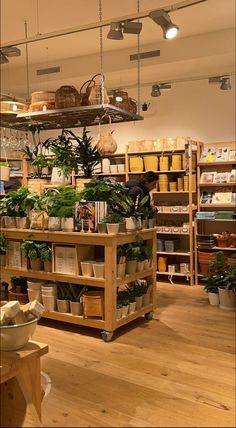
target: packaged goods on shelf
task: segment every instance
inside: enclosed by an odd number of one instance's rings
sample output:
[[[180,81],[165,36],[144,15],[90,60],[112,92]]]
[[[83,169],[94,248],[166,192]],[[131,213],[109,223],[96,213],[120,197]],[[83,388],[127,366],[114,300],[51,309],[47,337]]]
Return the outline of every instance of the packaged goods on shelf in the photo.
[[[232,183],[236,183],[236,169],[232,169],[229,175],[229,182]]]
[[[232,200],[232,192],[216,192],[213,194],[212,203],[215,204],[222,204],[226,203],[226,204],[234,202]]]
[[[7,262],[7,266],[21,269],[22,268],[27,268],[27,260],[23,253],[21,249],[21,243],[18,241],[14,241],[10,240],[8,243]]]
[[[95,202],[80,202],[76,203],[75,208],[75,230],[79,231],[88,232],[93,232],[97,231],[97,226],[103,219],[107,213],[107,202],[97,201]]]
[[[53,244],[53,252],[54,256],[53,263],[53,272],[71,275],[77,275],[78,273],[77,251],[75,246],[67,246],[63,245]]]

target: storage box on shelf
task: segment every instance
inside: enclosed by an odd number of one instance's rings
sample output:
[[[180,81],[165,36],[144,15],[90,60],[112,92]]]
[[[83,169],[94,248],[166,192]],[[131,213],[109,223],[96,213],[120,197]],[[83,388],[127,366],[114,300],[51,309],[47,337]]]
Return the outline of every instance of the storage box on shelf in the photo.
[[[235,233],[236,219],[234,214],[236,195],[236,173],[235,169],[236,161],[235,142],[224,142],[198,146],[198,158],[199,160],[197,169],[198,183],[198,211],[196,215],[195,226],[195,280],[196,284],[200,282],[203,275],[209,268],[209,264],[217,251],[224,251],[226,258],[234,262],[234,258],[230,256],[236,250],[235,241],[231,241],[227,239],[226,234],[220,235],[225,231],[229,232],[229,235]]]
[[[100,313],[96,315],[92,316],[87,304],[84,316],[70,313],[56,311],[56,289],[51,287],[52,293],[46,284],[41,284],[42,296],[46,296],[46,300],[52,300],[52,309],[44,313],[44,317],[97,328],[103,330],[102,336],[105,341],[110,340],[115,330],[119,327],[143,315],[149,319],[156,306],[156,293],[155,289],[156,275],[156,261],[153,257],[152,266],[145,264],[142,271],[137,270],[133,273],[118,277],[117,264],[117,247],[129,243],[136,243],[138,235],[146,241],[147,246],[151,248],[153,255],[156,250],[156,233],[154,229],[132,233],[109,235],[90,233],[73,232],[69,233],[59,232],[47,232],[27,230],[16,230],[5,229],[4,232],[9,242],[17,240],[20,242],[28,239],[39,242],[49,242],[53,244],[54,272],[36,271],[27,269],[26,266],[7,266],[2,270],[10,275],[19,275],[31,278],[30,283],[34,282],[34,279],[53,282],[55,287],[55,281],[71,283],[75,285],[80,284],[87,287],[94,287],[103,292],[104,298],[104,315],[102,312],[101,300],[96,302],[96,310],[100,309]],[[127,284],[134,282],[139,279],[146,279],[148,284],[152,289],[151,294],[151,302],[142,306],[140,310],[131,311],[120,319],[116,319],[116,301],[117,287],[123,287]],[[57,255],[57,248],[61,249],[64,247],[73,251],[75,259],[73,266],[76,266],[77,272],[70,268],[68,273],[55,271],[55,267],[58,263],[55,264],[55,258]],[[93,273],[96,276],[82,275],[82,261],[89,261],[93,260]],[[104,268],[104,278],[101,269],[96,269],[97,267]],[[61,267],[60,259],[59,261],[59,267]]]

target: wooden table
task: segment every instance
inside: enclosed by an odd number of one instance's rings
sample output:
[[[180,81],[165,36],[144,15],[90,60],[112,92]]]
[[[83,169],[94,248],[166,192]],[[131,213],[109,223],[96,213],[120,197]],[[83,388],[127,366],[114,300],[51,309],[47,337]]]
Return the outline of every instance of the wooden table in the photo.
[[[40,357],[44,355],[48,352],[48,345],[30,340],[23,348],[17,351],[1,352],[1,363],[0,368],[1,384],[5,383],[9,383],[9,387],[7,393],[11,400],[17,399],[17,393],[15,394],[14,386],[15,384],[11,382],[12,380],[16,381],[17,380],[26,402],[30,409],[32,415],[37,423],[41,426],[41,403],[43,395],[41,386],[40,369]],[[6,405],[5,411],[10,412],[13,410]]]

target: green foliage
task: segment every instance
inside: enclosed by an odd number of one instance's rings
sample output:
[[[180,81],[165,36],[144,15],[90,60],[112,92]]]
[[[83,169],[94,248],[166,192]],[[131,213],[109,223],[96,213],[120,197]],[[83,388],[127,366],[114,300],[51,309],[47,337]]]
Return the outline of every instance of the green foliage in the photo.
[[[31,260],[39,259],[43,261],[51,261],[52,259],[52,252],[51,247],[48,243],[44,243],[27,240],[23,240],[25,241],[22,241],[21,246],[22,249]]]
[[[97,179],[85,184],[85,188],[80,192],[80,200],[83,201],[87,202],[94,201],[104,201],[110,203],[111,199],[115,198],[119,199],[120,193],[124,194],[128,191],[120,184],[112,184],[103,179],[102,179],[97,178],[99,179]]]
[[[151,257],[151,248],[147,246],[145,242],[143,240],[139,240],[141,241],[137,242],[125,244],[119,249],[119,252],[122,253],[122,256],[125,256],[127,261],[135,260],[140,261],[142,261],[148,259],[148,261]]]
[[[8,246],[7,241],[5,235],[1,233],[0,236],[0,255],[2,255],[6,254],[7,250],[8,250]]]
[[[36,178],[41,178],[43,174],[43,172],[42,174],[43,168],[48,167],[51,165],[51,161],[46,156],[42,154],[42,145],[40,142],[37,144],[32,148],[28,146],[27,146],[22,150],[25,155],[26,160],[30,162],[33,167],[33,177]]]
[[[145,207],[141,207],[140,211],[141,215],[141,218],[144,219],[153,219],[155,216],[156,212],[150,207],[144,206]]]
[[[9,164],[6,162],[0,162],[0,166],[7,167],[9,167]]]
[[[113,196],[113,197],[110,203],[110,207],[112,211],[117,213],[121,215],[122,217],[126,218],[131,217],[131,216],[136,218],[141,217],[143,209],[148,200],[148,195],[141,199],[140,200],[140,195],[137,196],[135,200],[134,200],[129,196],[126,194],[120,194],[119,197]]]
[[[61,186],[56,189],[48,189],[41,199],[41,205],[47,212],[50,217],[73,217],[74,214],[75,204],[79,199],[79,195],[72,187]]]
[[[16,292],[16,289],[19,288],[20,288],[20,292],[18,289],[17,292],[23,293],[27,293],[27,278],[25,277],[19,276],[21,277],[17,277],[13,276],[15,277],[11,277],[11,290],[12,292]]]
[[[1,200],[0,205],[0,215],[15,216],[22,217],[26,216],[28,211],[33,208],[37,203],[40,197],[36,193],[30,192],[27,187],[21,187],[16,191],[11,191]]]
[[[128,292],[124,290],[117,292],[117,307],[127,306],[130,302],[130,296]]]
[[[210,264],[208,273],[204,277],[205,284],[204,288],[207,292],[218,293],[218,288],[224,288],[233,290],[236,294],[236,265],[227,265],[225,255],[222,251],[216,252],[216,260],[212,261]]]
[[[52,138],[47,139],[43,144],[43,147],[50,150],[55,156],[51,162],[51,166],[59,168],[59,172],[66,177],[70,175],[72,171],[77,169],[77,161],[75,157],[75,151],[71,137],[67,137],[69,131],[63,130],[62,131],[61,135],[54,139]]]
[[[91,178],[95,167],[99,162],[101,160],[101,156],[96,147],[92,147],[92,139],[90,135],[88,138],[88,132],[85,127],[81,138],[77,136],[70,131],[64,131],[71,135],[73,140],[76,141],[75,151],[74,152],[78,166],[83,172],[85,178]]]
[[[111,213],[104,217],[105,218],[101,221],[104,223],[114,224],[118,224],[123,222],[123,217],[119,214],[115,213]]]
[[[147,293],[148,287],[148,285],[146,281],[144,280],[139,280],[135,282],[130,284],[126,287],[128,294],[129,292],[130,298],[133,301],[135,301],[135,297],[139,297],[142,296]]]
[[[73,302],[79,302],[81,297],[85,291],[89,290],[88,289],[87,287],[80,285],[78,285],[68,284],[69,288],[69,300]]]

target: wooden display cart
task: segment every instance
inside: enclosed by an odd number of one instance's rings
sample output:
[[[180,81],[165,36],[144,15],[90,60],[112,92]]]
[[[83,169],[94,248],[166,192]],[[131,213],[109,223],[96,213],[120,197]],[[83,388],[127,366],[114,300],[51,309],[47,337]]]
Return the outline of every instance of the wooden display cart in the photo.
[[[53,244],[68,244],[77,246],[79,255],[79,246],[98,246],[104,248],[105,271],[105,279],[101,279],[83,276],[79,273],[75,275],[71,275],[59,273],[53,273],[42,271],[37,271],[8,267],[2,268],[2,272],[12,276],[22,276],[46,280],[66,282],[83,285],[97,287],[104,291],[104,298],[105,304],[104,319],[88,318],[84,318],[81,316],[75,316],[69,313],[62,313],[55,311],[46,311],[43,316],[46,318],[97,328],[102,330],[102,337],[104,341],[110,341],[115,330],[120,327],[141,316],[145,316],[146,319],[151,319],[156,305],[156,262],[155,258],[156,248],[156,233],[155,229],[142,230],[134,233],[126,233],[115,235],[92,233],[70,232],[72,233],[10,229],[4,229],[4,233],[8,240],[23,240],[27,239],[46,242],[50,242]],[[145,271],[129,275],[122,278],[116,278],[117,252],[117,246],[137,241],[140,237],[144,239],[146,243],[152,250],[153,255],[152,260],[152,267]],[[148,284],[152,286],[150,304],[120,319],[116,319],[116,303],[117,287],[130,283],[139,279],[146,278]]]

